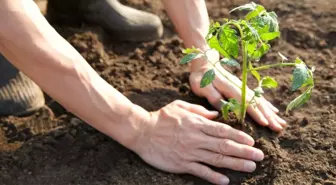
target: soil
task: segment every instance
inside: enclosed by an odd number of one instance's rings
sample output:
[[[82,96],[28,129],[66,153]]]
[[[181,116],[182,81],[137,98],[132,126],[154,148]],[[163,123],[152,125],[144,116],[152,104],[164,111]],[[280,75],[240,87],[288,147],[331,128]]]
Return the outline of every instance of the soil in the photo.
[[[291,58],[300,57],[310,65],[316,66],[316,86],[311,101],[300,109],[295,110],[288,115],[283,115],[286,105],[299,94],[289,91],[291,69],[271,69],[262,74],[275,76],[281,86],[275,90],[268,91],[265,96],[282,111],[281,115],[288,121],[288,128],[278,135],[268,129],[260,127],[249,121],[255,131],[253,135],[257,142],[256,146],[264,151],[266,158],[258,164],[257,170],[251,174],[222,169],[216,169],[228,176],[233,184],[318,184],[329,185],[336,184],[336,77],[336,6],[334,0],[319,1],[313,0],[291,1],[261,0],[257,2],[278,13],[283,37],[273,43],[273,49],[259,62],[263,64],[277,61],[277,50]],[[53,100],[48,98],[46,107],[33,115],[25,117],[6,117],[0,119],[0,184],[11,185],[78,185],[134,185],[199,185],[210,184],[192,176],[164,173],[145,164],[138,156],[89,126],[68,112]],[[65,25],[54,25],[57,30],[81,53],[100,75],[135,103],[150,111],[156,110],[174,100],[179,99],[198,104],[211,108],[205,99],[196,97],[189,88],[187,67],[177,64],[181,56],[182,42],[177,37],[172,26],[159,1],[153,0],[127,0],[121,1],[134,7],[155,13],[162,18],[165,28],[165,34],[161,40],[144,43],[130,43],[113,40],[99,28],[88,25],[73,26]],[[207,5],[211,19],[219,20],[225,17],[234,17],[238,14],[228,15],[230,9],[247,1],[242,0],[232,1],[208,0]],[[231,71],[238,75],[239,71]]]

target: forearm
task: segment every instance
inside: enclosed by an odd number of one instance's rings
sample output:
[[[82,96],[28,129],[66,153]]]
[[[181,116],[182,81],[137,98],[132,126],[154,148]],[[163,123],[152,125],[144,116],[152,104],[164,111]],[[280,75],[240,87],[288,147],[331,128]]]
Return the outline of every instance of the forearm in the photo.
[[[181,38],[184,42],[185,47],[195,47],[200,49],[204,51],[210,48],[209,47],[205,39],[206,34],[207,35],[209,27],[209,18],[205,2],[204,0],[162,0],[163,3],[168,14],[174,25],[176,30]],[[203,60],[197,60],[192,62],[191,71],[193,68],[197,68],[206,62]]]
[[[141,122],[141,116],[146,117],[147,112],[139,107],[135,105],[100,77],[90,66],[81,55],[56,32],[48,23],[40,13],[32,1],[8,1],[3,4],[6,9],[1,9],[1,23],[4,27],[0,36],[0,51],[17,67],[37,83],[42,89],[66,108],[97,129],[117,140],[128,148],[134,140],[136,140]]]

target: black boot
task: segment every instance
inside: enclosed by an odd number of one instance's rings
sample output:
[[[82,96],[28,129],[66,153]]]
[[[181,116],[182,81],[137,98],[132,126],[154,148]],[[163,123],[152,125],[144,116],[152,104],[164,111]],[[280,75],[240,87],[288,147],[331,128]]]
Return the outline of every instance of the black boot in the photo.
[[[121,40],[132,41],[149,41],[157,39],[161,37],[163,33],[163,26],[159,17],[153,14],[131,8],[123,5],[116,0],[49,0],[47,8],[47,17],[50,22],[58,23],[85,22],[101,26],[103,28],[114,37]]]
[[[9,116],[7,115],[21,116],[32,112],[44,106],[45,102],[44,96],[42,90],[31,80],[25,75],[17,69],[0,54],[0,116]]]

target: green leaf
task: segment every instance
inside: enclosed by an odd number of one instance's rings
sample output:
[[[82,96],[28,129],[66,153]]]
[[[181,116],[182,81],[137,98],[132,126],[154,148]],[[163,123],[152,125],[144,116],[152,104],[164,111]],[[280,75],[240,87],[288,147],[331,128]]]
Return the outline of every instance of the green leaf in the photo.
[[[215,70],[213,69],[211,69],[207,71],[203,76],[201,82],[200,87],[203,88],[212,83],[212,82],[215,78]]]
[[[263,77],[261,81],[261,87],[270,88],[276,88],[278,85],[278,83],[272,78],[268,76],[264,77]]]
[[[309,78],[309,70],[306,65],[301,63],[302,64],[297,64],[295,69],[293,71],[293,81],[291,90],[294,91],[300,88]]]
[[[222,104],[222,108],[221,109],[224,120],[226,120],[230,117],[228,117],[230,109],[232,105],[233,104],[226,101],[222,100],[221,99]]]
[[[235,8],[230,11],[230,13],[237,10],[241,10],[239,11],[245,10],[252,11],[256,9],[257,5],[253,2],[246,4]]]
[[[215,49],[223,56],[229,58],[231,58],[231,56],[223,49],[222,48],[220,45],[218,40],[216,36],[214,36],[210,38],[207,41],[207,42],[210,47],[210,48]]]
[[[262,47],[257,48],[252,54],[250,57],[254,60],[258,61],[270,48],[270,45],[265,43],[264,43],[260,46]]]
[[[236,30],[233,29],[227,25],[225,26],[223,26],[219,33],[218,32],[217,38],[219,42],[220,47],[224,50],[231,56],[226,58],[234,58],[238,57],[239,51],[239,38],[238,38]]]
[[[229,102],[233,105],[230,105],[230,110],[235,113],[235,114],[239,119],[240,115],[240,112],[241,106],[236,99],[229,99]]]
[[[222,58],[224,59],[220,60],[220,63],[223,65],[236,66],[240,66],[240,64],[234,59]]]
[[[190,48],[187,48],[182,51],[182,53],[187,54],[194,53],[198,53],[202,52],[198,49],[194,47]]]
[[[300,58],[296,58],[295,63],[298,64],[305,64]]]
[[[269,41],[274,39],[280,36],[280,32],[270,32],[268,33],[264,33],[260,35],[260,38],[264,41]]]
[[[276,14],[273,12],[267,13],[269,12],[267,12],[250,20],[249,21],[250,24],[257,30],[260,35],[264,33],[274,32],[278,32],[279,30],[279,25]]]
[[[270,12],[269,11],[268,16],[270,20],[269,27],[270,27],[269,31],[274,32],[279,31],[279,24],[277,19],[278,17],[275,12]]]
[[[260,15],[262,13],[266,11],[264,7],[260,5],[257,5],[256,9],[248,13],[245,17],[246,20],[249,20],[255,17]]]
[[[186,55],[181,59],[180,64],[186,64],[197,58],[198,58],[203,55],[196,53],[191,53]]]
[[[260,74],[255,70],[252,69],[254,69],[252,64],[253,63],[249,62],[249,70],[252,70],[250,71],[252,74],[258,81],[259,83],[261,76],[260,78]]]
[[[309,100],[311,96],[312,92],[313,86],[310,87],[302,94],[289,103],[289,104],[286,109],[286,113],[287,113],[291,110],[295,108],[297,108],[301,106]]]

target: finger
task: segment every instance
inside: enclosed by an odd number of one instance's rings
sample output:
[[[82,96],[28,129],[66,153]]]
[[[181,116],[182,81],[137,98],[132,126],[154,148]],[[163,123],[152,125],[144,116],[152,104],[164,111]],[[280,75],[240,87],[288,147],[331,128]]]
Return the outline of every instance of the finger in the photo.
[[[274,105],[264,98],[263,98],[260,100],[266,102],[267,106],[270,108],[272,108],[270,109],[276,113],[280,112],[279,111]]]
[[[279,122],[277,123],[281,123],[279,124],[284,127],[287,126],[287,122],[279,116],[277,115],[275,115],[275,119]]]
[[[275,116],[277,116],[271,109],[262,102],[258,105],[259,110],[263,113],[263,114],[269,123],[268,127],[274,131],[281,131],[283,128],[278,122],[275,118]]]
[[[207,135],[214,137],[221,138],[223,138],[233,140],[239,143],[244,144],[251,146],[255,145],[254,144],[254,140],[252,137],[245,133],[236,129],[235,129],[228,125],[216,122],[209,120],[202,119],[201,121],[203,122],[203,126],[201,129],[201,131]]]
[[[202,146],[202,143],[200,146],[204,149],[208,150],[224,155],[232,156],[256,161],[260,161],[264,159],[264,153],[260,150],[251,146],[246,145],[238,143],[232,140],[228,139],[208,138],[208,141],[206,145]]]
[[[221,185],[225,185],[229,184],[229,180],[226,176],[215,171],[204,165],[197,163],[189,163],[187,166],[187,172],[195,176],[197,176],[210,182],[216,184]]]
[[[224,99],[220,93],[218,91],[213,85],[208,85],[204,91],[204,95],[207,99],[210,104],[218,110],[220,110],[222,105],[221,102],[222,99]]]
[[[222,168],[233,169],[231,170],[246,172],[253,172],[256,168],[256,163],[250,160],[241,159],[216,153],[211,152],[206,150],[201,150],[197,152],[198,158],[197,160],[204,163],[217,167]]]
[[[204,117],[208,119],[212,119],[218,116],[218,112],[216,111],[212,111],[208,110],[202,106],[178,100],[179,101],[175,101],[175,104],[180,107],[188,111],[199,115]]]
[[[268,120],[266,119],[264,115],[258,108],[251,105],[250,105],[247,110],[247,111],[252,118],[259,124],[262,126],[268,126],[269,124]]]
[[[251,146],[241,144],[229,139],[223,139],[207,137],[207,142],[203,142],[199,144],[202,149],[205,149],[219,154],[236,157],[250,160],[259,161],[263,160],[264,156],[263,152],[260,150]]]

